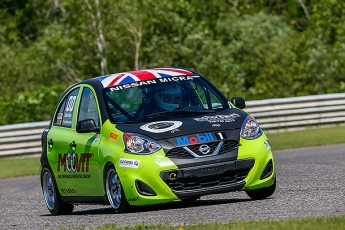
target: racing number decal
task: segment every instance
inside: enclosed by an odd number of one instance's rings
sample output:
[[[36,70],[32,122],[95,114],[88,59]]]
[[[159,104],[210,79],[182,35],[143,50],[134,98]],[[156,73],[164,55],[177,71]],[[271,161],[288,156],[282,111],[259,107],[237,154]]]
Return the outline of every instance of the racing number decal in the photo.
[[[65,110],[67,112],[72,112],[73,110],[74,105],[77,97],[75,96],[70,96],[67,103]]]
[[[217,140],[222,140],[227,139],[226,134],[223,132],[217,132],[219,133],[214,133],[216,137]]]

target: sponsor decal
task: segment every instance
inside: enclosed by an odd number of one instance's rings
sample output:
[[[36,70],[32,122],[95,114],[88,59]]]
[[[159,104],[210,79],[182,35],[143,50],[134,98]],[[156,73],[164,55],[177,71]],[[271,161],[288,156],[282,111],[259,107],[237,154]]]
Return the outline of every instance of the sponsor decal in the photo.
[[[139,201],[139,197],[135,197],[133,198],[128,198],[127,201],[130,202],[134,202]]]
[[[119,166],[121,167],[134,168],[138,168],[139,166],[140,160],[129,159],[125,158],[120,158],[120,161]]]
[[[59,190],[62,192],[60,193],[65,195],[66,194],[77,194],[77,191],[75,189],[71,188],[67,188]]]
[[[162,133],[164,132],[176,130],[178,128],[182,125],[182,122],[178,121],[159,121],[157,122],[152,122],[141,126],[140,129],[150,132],[155,133]]]
[[[177,129],[175,129],[170,132],[172,133],[179,132],[181,130]]]
[[[64,115],[65,118],[71,118],[72,117],[72,113],[68,112],[67,111]]]
[[[223,132],[220,132],[216,133],[209,133],[199,134],[187,136],[180,137],[176,138],[176,141],[179,146],[183,146],[193,144],[197,144],[207,142],[211,142],[215,140],[222,140],[227,139],[226,134]]]
[[[58,178],[61,179],[87,179],[91,178],[91,175],[89,174],[70,174],[66,175],[58,175]]]
[[[213,127],[220,127],[222,125],[218,124],[212,124]]]
[[[57,170],[59,172],[63,166],[63,172],[69,171],[67,172],[88,172],[89,170],[89,162],[90,160],[93,156],[93,154],[86,154],[88,153],[81,154],[77,154],[74,152],[67,152],[69,153],[62,154],[58,154],[58,165]]]
[[[192,144],[194,144],[206,142],[210,142],[215,140],[214,135],[213,137],[212,133],[207,133],[203,134],[198,134],[190,136],[185,136],[177,138],[176,139],[178,145],[181,146]]]
[[[206,168],[202,168],[200,169],[203,174],[215,173],[219,171],[219,168],[217,167],[210,167]]]
[[[271,149],[271,148],[270,144],[268,140],[267,139],[264,143],[267,149],[267,150]]]
[[[57,116],[57,120],[62,120],[63,116],[63,113],[58,113]]]
[[[192,118],[196,121],[201,122],[218,123],[225,123],[234,122],[236,118],[240,117],[240,115],[235,113],[231,113],[233,114],[226,115],[222,115],[208,116],[204,116],[200,118]]]
[[[150,85],[160,83],[169,82],[182,81],[191,80],[194,78],[190,76],[174,76],[172,77],[167,77],[154,79],[145,81],[141,81],[125,84],[117,86],[114,86],[110,88],[110,91],[114,91],[136,87],[146,85]]]
[[[118,139],[118,134],[115,133],[111,131],[109,135],[109,138],[115,141],[119,140]]]
[[[174,172],[170,173],[169,174],[169,180],[176,180],[177,178],[177,174]]]

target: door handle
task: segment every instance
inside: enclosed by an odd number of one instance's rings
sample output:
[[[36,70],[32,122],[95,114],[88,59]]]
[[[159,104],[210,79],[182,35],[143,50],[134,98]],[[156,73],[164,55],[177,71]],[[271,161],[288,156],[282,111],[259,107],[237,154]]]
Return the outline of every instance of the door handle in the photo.
[[[53,140],[51,138],[48,142],[48,145],[53,146],[54,144]]]

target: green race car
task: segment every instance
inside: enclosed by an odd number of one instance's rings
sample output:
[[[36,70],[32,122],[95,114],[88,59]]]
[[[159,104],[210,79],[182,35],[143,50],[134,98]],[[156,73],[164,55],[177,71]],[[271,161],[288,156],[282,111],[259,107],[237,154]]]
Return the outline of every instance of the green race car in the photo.
[[[205,195],[244,190],[251,199],[263,199],[272,195],[275,191],[276,181],[273,156],[268,139],[254,118],[244,111],[245,101],[240,97],[233,97],[230,101],[213,85],[205,78],[192,70],[177,68],[156,68],[113,74],[82,81],[67,88],[58,101],[50,124],[42,134],[42,153],[40,161],[40,172],[43,195],[47,206],[52,215],[71,214],[75,203],[92,203],[109,204],[117,212],[124,212],[132,206],[137,206],[166,203],[176,200],[191,202]]]

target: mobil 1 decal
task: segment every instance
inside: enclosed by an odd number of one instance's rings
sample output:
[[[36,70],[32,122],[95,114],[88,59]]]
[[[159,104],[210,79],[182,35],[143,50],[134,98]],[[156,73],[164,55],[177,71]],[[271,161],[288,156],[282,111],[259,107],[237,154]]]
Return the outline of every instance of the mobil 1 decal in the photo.
[[[184,136],[176,138],[177,145],[180,146],[190,145],[216,141],[227,139],[226,135],[224,132],[220,132],[214,133],[209,132],[207,133],[198,134],[192,135]]]

